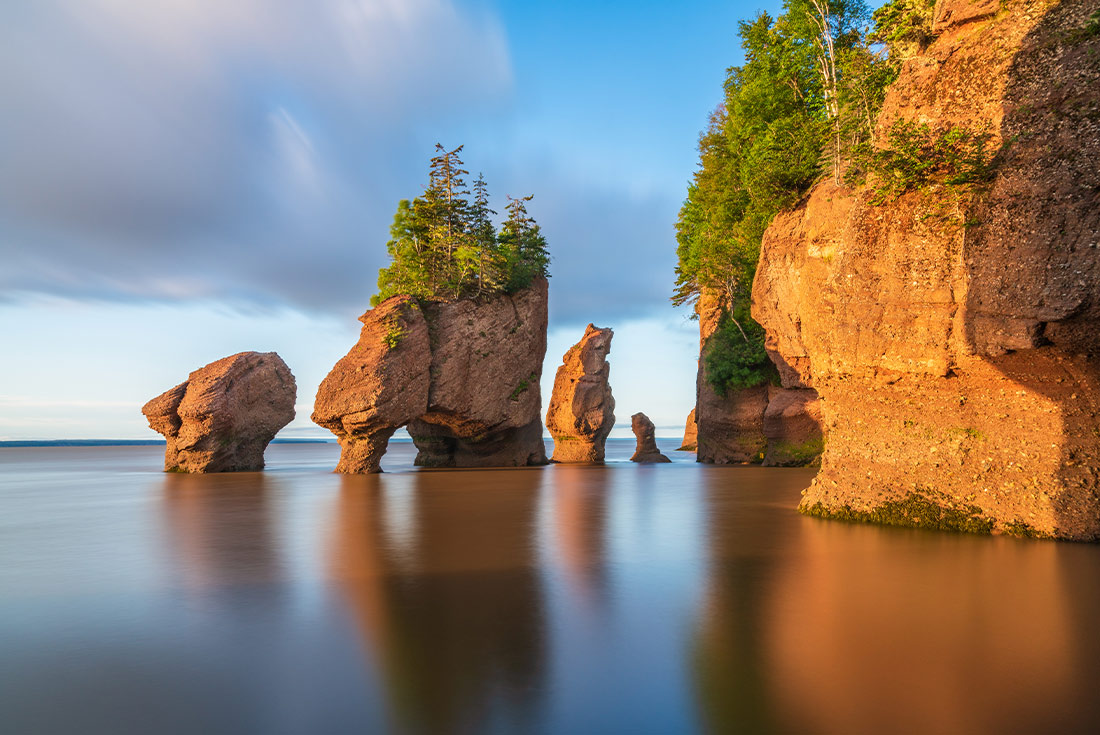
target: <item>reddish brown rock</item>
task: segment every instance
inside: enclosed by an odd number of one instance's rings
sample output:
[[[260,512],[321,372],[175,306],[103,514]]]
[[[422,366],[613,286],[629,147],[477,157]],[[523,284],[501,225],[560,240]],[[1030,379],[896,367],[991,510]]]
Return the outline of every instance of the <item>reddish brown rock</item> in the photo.
[[[936,5],[933,17],[932,32],[937,35],[955,26],[986,18],[996,13],[1005,0],[939,0]]]
[[[343,450],[336,471],[347,473],[378,472],[380,460],[392,435],[397,429],[425,412],[428,402],[431,355],[427,323],[417,302],[407,295],[389,299],[359,318],[363,325],[358,343],[334,367],[319,386],[312,416],[312,421],[336,434]]]
[[[753,315],[767,329],[771,346],[820,392],[826,437],[822,467],[801,508],[814,514],[1085,540],[1100,540],[1100,329],[1100,211],[1095,194],[1100,190],[1100,129],[1095,112],[1100,106],[1100,37],[1075,34],[1095,9],[1095,1],[1065,0],[1060,3],[1016,1],[982,22],[955,24],[919,55],[906,61],[880,115],[876,135],[881,143],[895,119],[927,122],[934,130],[989,127],[991,151],[1004,146],[989,181],[971,189],[912,191],[883,206],[876,206],[867,187],[852,190],[823,181],[794,211],[778,216],[766,233],[753,293]]]
[[[652,421],[643,413],[632,414],[632,430],[636,437],[636,450],[630,461],[641,463],[667,463],[672,461],[660,452],[655,440],[655,427]]]
[[[686,420],[684,437],[681,445],[677,451],[688,451],[693,452],[697,450],[697,439],[698,429],[696,419],[696,411],[693,407]]]
[[[360,317],[364,324],[358,344],[337,365],[319,388],[313,420],[337,434],[343,447],[338,472],[376,472],[390,435],[405,425],[418,449],[416,465],[438,467],[528,466],[547,463],[542,441],[540,376],[546,346],[547,280],[539,279],[530,287],[514,294],[443,303],[429,302],[418,305],[409,297],[394,297]]]
[[[602,463],[604,459],[605,441],[613,426],[615,402],[608,382],[610,366],[606,359],[613,335],[611,328],[598,328],[589,324],[582,339],[565,353],[562,364],[557,370],[553,392],[546,417],[546,426],[554,441],[553,461],[561,463]]]
[[[243,352],[209,364],[191,373],[186,381],[145,404],[142,410],[152,428],[166,438],[165,471],[201,473],[262,470],[264,466],[264,450],[280,429],[293,420],[296,385],[292,373],[276,353]]]
[[[773,388],[769,390],[768,404],[763,416],[763,432],[767,440],[767,446],[763,464],[767,466],[804,466],[819,461],[823,448],[822,420],[820,402],[816,391],[808,389]]]

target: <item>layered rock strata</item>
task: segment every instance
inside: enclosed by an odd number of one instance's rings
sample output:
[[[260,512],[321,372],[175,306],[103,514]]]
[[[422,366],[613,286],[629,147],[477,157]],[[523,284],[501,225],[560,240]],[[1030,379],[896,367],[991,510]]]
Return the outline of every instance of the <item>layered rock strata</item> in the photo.
[[[506,467],[546,464],[542,436],[540,378],[546,346],[547,280],[540,278],[530,287],[514,294],[447,302],[419,303],[407,296],[395,296],[363,315],[359,342],[334,367],[318,389],[312,420],[336,434],[343,451],[336,471],[348,473],[377,472],[391,435],[405,425],[418,449],[416,465],[432,467]]]
[[[938,38],[922,53],[906,61],[877,122],[879,145],[895,120],[925,122],[934,130],[987,130],[994,157],[989,180],[954,189],[944,183],[909,192],[880,207],[868,186],[853,190],[823,181],[794,211],[778,216],[766,233],[753,293],[753,313],[781,358],[820,391],[827,441],[821,470],[800,506],[807,513],[855,520],[1083,540],[1100,540],[1100,329],[1100,165],[1100,34],[1086,32],[1095,1],[976,3],[942,0],[936,11]]]
[[[682,443],[677,451],[688,451],[695,452],[697,449],[697,443],[698,429],[696,419],[696,409],[693,408],[689,413],[685,425],[685,431]]]
[[[165,472],[203,473],[262,470],[264,466],[264,450],[280,429],[293,420],[295,413],[296,383],[291,371],[276,353],[242,352],[211,363],[191,373],[186,381],[146,403],[142,409],[151,428],[166,437]]]
[[[606,439],[613,426],[615,402],[608,382],[610,366],[606,359],[613,335],[611,328],[598,328],[589,324],[582,339],[565,353],[562,364],[557,371],[552,395],[546,418],[546,427],[555,441],[552,461],[562,463],[603,463]]]
[[[655,440],[655,427],[652,421],[643,413],[632,414],[631,421],[632,430],[636,438],[636,450],[630,461],[641,463],[667,463],[672,461],[660,452]]]

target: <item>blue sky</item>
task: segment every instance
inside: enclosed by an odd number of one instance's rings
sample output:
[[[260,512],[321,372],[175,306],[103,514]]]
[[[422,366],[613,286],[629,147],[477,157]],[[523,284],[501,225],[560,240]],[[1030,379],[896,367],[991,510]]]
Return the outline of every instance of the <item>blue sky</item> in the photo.
[[[0,33],[0,277],[0,439],[152,437],[139,412],[141,404],[209,361],[242,350],[278,350],[299,378],[298,417],[287,433],[313,434],[308,416],[318,381],[354,341],[375,280],[396,201],[420,192],[434,142],[465,146],[467,169],[484,172],[499,209],[506,195],[535,195],[529,211],[540,221],[552,251],[551,330],[544,386],[548,388],[561,355],[590,322],[617,329],[610,359],[620,421],[641,410],[675,434],[694,401],[696,325],[667,302],[673,281],[675,217],[696,162],[696,137],[719,99],[725,67],[740,62],[736,23],[775,2],[453,2],[449,0],[159,0],[155,2],[38,0],[4,4]]]

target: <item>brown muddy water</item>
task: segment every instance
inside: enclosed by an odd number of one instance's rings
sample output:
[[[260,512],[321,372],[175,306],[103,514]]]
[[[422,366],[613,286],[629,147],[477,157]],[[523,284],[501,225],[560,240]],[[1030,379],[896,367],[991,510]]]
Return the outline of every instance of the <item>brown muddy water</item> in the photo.
[[[164,475],[157,447],[0,449],[0,731],[7,733],[663,733],[698,732],[943,733],[1100,731],[1100,547],[846,525],[801,517],[793,511],[811,471],[700,466],[662,442],[674,465],[632,466],[629,442],[612,442],[607,468],[551,467],[525,470],[416,472],[409,444],[394,444],[380,477],[347,477],[331,474],[339,449],[333,445],[272,445],[267,472],[214,476]]]

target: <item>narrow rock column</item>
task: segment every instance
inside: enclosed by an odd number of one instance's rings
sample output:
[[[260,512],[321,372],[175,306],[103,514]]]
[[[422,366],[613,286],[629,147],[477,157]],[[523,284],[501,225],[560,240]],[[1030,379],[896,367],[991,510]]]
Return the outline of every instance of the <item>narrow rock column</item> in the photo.
[[[636,450],[630,461],[642,463],[667,463],[672,461],[660,452],[655,441],[655,427],[652,421],[643,413],[632,414],[632,430],[637,439]]]
[[[605,454],[605,441],[613,426],[615,402],[608,381],[610,366],[606,359],[614,332],[609,328],[599,328],[589,324],[582,339],[566,352],[556,374],[554,388],[546,418],[547,429],[554,438],[555,446],[552,461],[562,463],[603,463]]]

